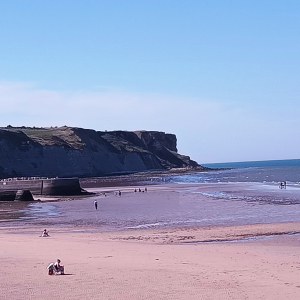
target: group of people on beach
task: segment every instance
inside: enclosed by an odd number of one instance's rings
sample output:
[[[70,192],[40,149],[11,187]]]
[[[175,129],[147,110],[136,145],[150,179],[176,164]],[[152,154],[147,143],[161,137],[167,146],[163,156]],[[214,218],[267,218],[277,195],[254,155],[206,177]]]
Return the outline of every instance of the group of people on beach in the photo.
[[[50,263],[47,268],[48,270],[48,274],[50,275],[56,274],[61,273],[59,274],[64,275],[64,266],[60,264],[61,262],[60,258],[59,260],[58,258],[55,263]],[[49,231],[46,230],[48,229],[44,229],[41,235],[41,237],[49,237]]]
[[[286,189],[286,181],[281,182],[279,184],[279,188],[282,189]]]
[[[146,186],[144,190],[140,189],[142,188],[137,189],[135,188],[134,192],[147,192],[147,188]]]
[[[138,188],[136,188],[134,189],[135,194],[137,192],[146,192],[147,194],[148,189],[147,191],[147,187],[145,187],[143,191],[141,188],[136,189]],[[94,202],[94,207],[96,211],[98,208],[98,203],[96,199]],[[120,191],[115,192],[116,197],[117,196],[121,196],[122,194],[123,193],[119,190]],[[106,193],[104,193],[103,194],[106,198]]]
[[[64,273],[64,266],[60,264],[61,262],[60,258],[59,260],[58,258],[55,263],[50,263],[47,268],[48,270],[48,274],[51,275],[55,272],[55,274],[60,273],[62,276]],[[49,237],[49,232],[46,230],[48,229],[44,229],[41,235],[41,237]],[[135,187],[134,191],[135,193],[138,192],[147,192],[147,188],[146,186],[144,190],[143,190],[140,188],[136,189]],[[97,211],[98,208],[98,203],[96,199],[94,202],[94,206]],[[121,196],[122,194],[120,190],[115,194]]]

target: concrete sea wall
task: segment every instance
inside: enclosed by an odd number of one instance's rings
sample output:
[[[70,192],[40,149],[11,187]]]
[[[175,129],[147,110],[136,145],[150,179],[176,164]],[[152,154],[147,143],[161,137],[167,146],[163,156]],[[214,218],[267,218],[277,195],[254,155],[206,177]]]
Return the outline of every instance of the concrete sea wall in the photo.
[[[5,196],[11,194],[10,192],[15,192],[19,190],[29,190],[32,194],[37,195],[62,195],[60,196],[69,195],[78,195],[82,193],[82,190],[80,186],[79,179],[77,178],[55,178],[51,179],[37,179],[19,180],[15,179],[9,180],[4,180],[0,181],[0,195],[2,194],[1,200],[4,200]],[[6,197],[7,201],[14,200],[10,197]]]

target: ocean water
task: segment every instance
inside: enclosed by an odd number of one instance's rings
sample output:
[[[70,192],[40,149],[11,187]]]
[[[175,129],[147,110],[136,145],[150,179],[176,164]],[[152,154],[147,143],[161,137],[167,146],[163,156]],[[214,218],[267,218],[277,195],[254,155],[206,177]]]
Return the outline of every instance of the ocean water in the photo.
[[[286,181],[288,185],[293,185],[297,186],[300,185],[300,159],[294,159],[292,160],[278,160],[262,161],[240,162],[227,163],[209,164],[203,164],[207,167],[217,169],[217,170],[202,172],[193,172],[186,174],[168,176],[168,181],[180,183],[198,183],[235,182],[249,182],[274,183],[276,184],[283,181]]]
[[[209,167],[220,168],[227,168],[201,172],[193,172],[171,175],[166,173],[147,175],[147,181],[142,181],[143,187],[149,183],[147,193],[134,193],[134,186],[126,187],[118,186],[115,190],[122,190],[122,197],[117,197],[113,191],[107,192],[107,197],[97,195],[79,200],[31,203],[24,208],[17,203],[8,204],[17,207],[7,207],[6,215],[10,214],[9,218],[0,223],[0,226],[7,226],[9,222],[17,226],[27,224],[39,228],[51,228],[51,226],[87,228],[99,231],[132,229],[139,228],[156,228],[194,226],[239,225],[262,223],[291,222],[300,222],[300,160],[253,162],[216,165],[209,165]],[[287,189],[279,189],[277,184],[281,181],[287,181]],[[98,201],[98,210],[94,210],[94,200]],[[165,183],[173,183],[171,190]],[[152,183],[160,186],[151,188]],[[136,182],[138,187],[142,183]]]

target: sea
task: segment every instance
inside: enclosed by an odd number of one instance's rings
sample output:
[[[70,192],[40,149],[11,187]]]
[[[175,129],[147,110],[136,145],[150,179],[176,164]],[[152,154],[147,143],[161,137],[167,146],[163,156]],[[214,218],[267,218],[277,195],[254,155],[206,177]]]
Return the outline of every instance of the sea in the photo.
[[[291,160],[283,160],[240,162],[217,164],[204,164],[211,169],[203,171],[190,171],[182,173],[156,172],[137,175],[133,177],[123,176],[121,181],[126,181],[127,187],[120,185],[114,190],[113,185],[108,185],[106,195],[100,194],[81,199],[63,199],[55,202],[19,203],[0,204],[0,227],[7,226],[29,226],[42,229],[46,228],[51,230],[51,226],[81,230],[109,231],[148,228],[161,228],[195,226],[219,226],[255,224],[259,223],[300,222],[300,158]],[[163,198],[157,188],[168,193]],[[98,210],[93,209],[95,199],[98,203]],[[286,187],[282,189],[279,182],[286,182]],[[89,185],[93,182],[97,183],[96,179],[88,179]],[[121,197],[115,194],[119,189],[122,193]],[[141,188],[142,192],[134,192],[137,188]],[[147,192],[143,189],[147,186]],[[170,184],[172,188],[168,190]]]
[[[276,183],[285,182],[290,185],[298,186],[300,183],[300,159],[291,159],[287,160],[276,160],[256,161],[236,162],[203,164],[203,166],[213,169],[205,172],[195,172],[179,175],[174,175],[167,178],[167,181],[171,181],[181,183],[187,183],[185,182],[194,183],[199,182],[203,183],[230,182],[247,182]]]

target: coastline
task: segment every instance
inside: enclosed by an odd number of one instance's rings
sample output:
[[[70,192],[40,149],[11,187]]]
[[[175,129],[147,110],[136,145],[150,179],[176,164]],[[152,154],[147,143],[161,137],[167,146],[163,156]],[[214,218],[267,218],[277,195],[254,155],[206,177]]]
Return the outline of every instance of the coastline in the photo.
[[[289,187],[285,190],[278,189],[277,185],[268,183],[238,182],[231,183],[180,183],[154,185],[110,186],[86,188],[90,195],[72,196],[35,196],[36,201],[31,203],[5,202],[0,202],[0,228],[7,226],[67,227],[88,227],[92,230],[99,231],[117,231],[137,228],[172,228],[176,227],[248,225],[253,224],[299,222],[300,216],[296,206],[300,204],[300,189],[296,187]],[[98,211],[94,210],[94,200],[98,201]],[[145,187],[149,188],[147,193]],[[118,196],[120,191],[122,196]]]
[[[39,204],[42,207],[54,205],[60,214],[46,217],[42,215],[36,219],[21,220],[16,227],[14,222],[2,222],[0,229],[0,255],[3,272],[0,273],[0,294],[4,300],[35,299],[53,299],[53,291],[59,292],[59,299],[165,299],[188,300],[209,299],[284,299],[300,299],[300,285],[298,281],[300,274],[300,222],[278,222],[279,216],[275,215],[274,222],[262,222],[242,224],[226,219],[219,224],[215,221],[211,226],[201,222],[196,226],[187,226],[191,223],[167,223],[162,226],[154,224],[151,215],[160,214],[161,224],[173,216],[176,221],[186,216],[194,218],[194,212],[209,214],[213,217],[225,215],[227,206],[230,212],[234,206],[241,214],[265,211],[264,217],[275,209],[279,212],[286,210],[288,218],[298,208],[294,204],[284,205],[276,202],[279,196],[288,194],[298,200],[299,190],[279,190],[277,186],[253,183],[237,183],[227,184],[168,184],[148,186],[148,192],[133,192],[134,187],[144,189],[144,185],[129,186],[99,187],[89,190],[97,193],[91,197],[57,199],[44,197]],[[48,276],[46,266],[57,259],[61,259],[67,275]],[[39,237],[44,227],[49,230],[50,236],[45,238]],[[93,203],[96,196],[98,203],[98,211],[94,210]],[[121,197],[114,195],[119,189],[123,192]],[[245,197],[257,197],[258,201],[248,198],[238,198]],[[113,219],[115,223],[105,223],[109,219]],[[164,215],[167,207],[171,214]],[[180,214],[172,215],[181,208]],[[211,204],[216,208],[209,211]],[[139,226],[147,224],[148,220],[151,226]],[[235,198],[225,198],[229,195]]]

